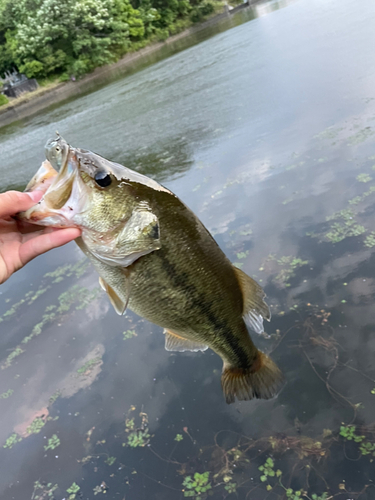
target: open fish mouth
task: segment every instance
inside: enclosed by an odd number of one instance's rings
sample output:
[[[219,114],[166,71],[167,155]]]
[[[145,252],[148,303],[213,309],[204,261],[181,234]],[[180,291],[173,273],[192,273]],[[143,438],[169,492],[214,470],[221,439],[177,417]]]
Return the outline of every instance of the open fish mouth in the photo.
[[[57,138],[48,141],[45,148],[47,160],[43,162],[41,166],[26,187],[25,191],[40,190],[45,194],[38,204],[25,211],[17,215],[21,219],[25,219],[29,222],[41,225],[57,227],[77,227],[73,219],[81,207],[82,195],[78,170],[77,163],[74,153],[62,137],[58,134]]]

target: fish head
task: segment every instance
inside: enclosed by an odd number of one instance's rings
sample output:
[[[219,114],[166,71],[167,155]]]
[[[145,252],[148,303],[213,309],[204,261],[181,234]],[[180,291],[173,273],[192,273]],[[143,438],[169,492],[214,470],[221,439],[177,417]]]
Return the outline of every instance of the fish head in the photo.
[[[39,203],[25,212],[18,214],[19,218],[41,225],[56,227],[79,227],[82,231],[82,238],[89,250],[95,255],[113,265],[128,265],[138,256],[160,248],[158,222],[147,201],[148,195],[152,196],[152,190],[169,191],[154,181],[117,163],[108,160],[88,150],[72,147],[59,134],[56,138],[48,141],[45,148],[46,159],[25,190],[40,189],[45,194]]]
[[[19,217],[41,225],[57,227],[78,227],[84,230],[92,230],[100,232],[105,232],[112,229],[131,216],[133,205],[130,186],[123,180],[124,174],[121,170],[126,168],[109,161],[92,152],[82,149],[71,147],[59,134],[56,139],[49,140],[45,147],[46,159],[27,186],[25,191],[42,190],[44,195],[39,203],[27,211],[19,214]]]

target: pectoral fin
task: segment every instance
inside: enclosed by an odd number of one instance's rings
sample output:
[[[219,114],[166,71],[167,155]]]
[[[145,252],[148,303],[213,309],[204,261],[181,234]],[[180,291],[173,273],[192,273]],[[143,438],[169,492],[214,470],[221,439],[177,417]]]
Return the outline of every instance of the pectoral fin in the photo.
[[[140,257],[161,248],[159,223],[158,219],[146,204],[138,206],[124,225],[118,230],[107,236],[106,241],[98,242],[92,240],[92,236],[88,232],[84,232],[82,237],[93,255],[103,262],[109,265],[126,267],[130,265]]]
[[[195,352],[199,351],[204,351],[209,347],[202,343],[184,338],[169,330],[165,329],[164,331],[165,337],[165,349],[168,351],[174,351],[179,352],[190,351]]]
[[[113,289],[114,288],[110,287],[102,277],[99,277],[99,283],[101,287],[107,294],[111,303],[113,306],[115,310],[118,315],[123,315],[125,312],[128,302],[129,298],[128,296],[126,302],[123,301],[117,294]]]
[[[233,266],[236,275],[243,295],[243,317],[251,329],[260,334],[264,332],[263,323],[263,319],[270,320],[271,314],[268,306],[264,300],[265,294],[261,286],[255,281],[239,269]]]

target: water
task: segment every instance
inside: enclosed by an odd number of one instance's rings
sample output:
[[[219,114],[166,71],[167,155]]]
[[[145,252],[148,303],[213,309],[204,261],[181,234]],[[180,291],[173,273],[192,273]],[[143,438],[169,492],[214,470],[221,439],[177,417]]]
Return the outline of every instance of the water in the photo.
[[[75,146],[87,148],[145,173],[164,183],[192,208],[213,234],[229,258],[264,286],[273,315],[266,337],[255,337],[256,344],[271,355],[285,373],[286,385],[275,400],[225,404],[220,387],[221,359],[212,353],[166,353],[161,329],[129,313],[119,318],[97,286],[97,277],[73,243],[38,258],[0,287],[1,326],[0,435],[1,451],[0,495],[1,499],[94,498],[137,500],[147,499],[220,498],[258,499],[293,498],[299,490],[305,498],[374,499],[374,491],[375,329],[373,306],[375,295],[375,74],[374,33],[375,7],[373,2],[300,0],[276,11],[277,3],[257,7],[258,18],[224,32],[113,84],[1,131],[1,189],[24,186],[43,159],[43,145],[56,129]],[[197,478],[205,492],[192,479],[195,473],[210,473]]]

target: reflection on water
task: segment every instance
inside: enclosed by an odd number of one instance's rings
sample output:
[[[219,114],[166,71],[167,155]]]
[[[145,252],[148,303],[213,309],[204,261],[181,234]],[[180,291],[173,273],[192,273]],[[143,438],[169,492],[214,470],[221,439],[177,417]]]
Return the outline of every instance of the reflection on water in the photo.
[[[166,353],[161,329],[130,313],[118,318],[99,288],[95,273],[73,244],[40,257],[0,287],[0,363],[1,459],[0,496],[5,500],[63,498],[155,499],[212,498],[341,500],[374,498],[375,413],[375,323],[373,309],[375,294],[375,152],[373,144],[375,127],[373,2],[363,1],[359,12],[353,0],[325,3],[303,0],[236,27],[127,78],[30,120],[27,125],[8,128],[0,137],[3,154],[0,160],[3,186],[25,184],[43,158],[43,143],[57,128],[74,146],[87,147],[164,182],[202,218],[230,259],[264,286],[273,315],[266,334],[254,340],[284,371],[287,382],[277,399],[224,405],[220,385],[221,360],[212,353]]]

